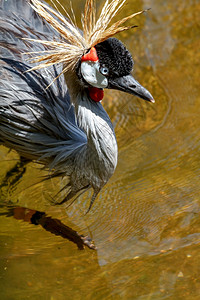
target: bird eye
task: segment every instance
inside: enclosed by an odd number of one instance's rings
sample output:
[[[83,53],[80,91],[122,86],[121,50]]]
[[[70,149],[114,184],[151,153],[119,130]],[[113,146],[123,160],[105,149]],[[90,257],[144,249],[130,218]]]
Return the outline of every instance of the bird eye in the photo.
[[[101,66],[99,70],[101,74],[105,76],[109,74],[109,69],[107,67],[103,66]]]

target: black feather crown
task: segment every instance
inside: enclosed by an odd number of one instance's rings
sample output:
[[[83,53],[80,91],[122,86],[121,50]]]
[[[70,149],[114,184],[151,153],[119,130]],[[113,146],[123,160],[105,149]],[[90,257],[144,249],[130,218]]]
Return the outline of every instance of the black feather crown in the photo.
[[[132,57],[130,53],[123,44],[122,42],[115,38],[110,38],[105,41],[100,43],[95,46],[100,63],[102,65],[106,67],[110,70],[109,75],[109,77],[118,77],[128,75],[132,71],[133,67],[133,61]]]

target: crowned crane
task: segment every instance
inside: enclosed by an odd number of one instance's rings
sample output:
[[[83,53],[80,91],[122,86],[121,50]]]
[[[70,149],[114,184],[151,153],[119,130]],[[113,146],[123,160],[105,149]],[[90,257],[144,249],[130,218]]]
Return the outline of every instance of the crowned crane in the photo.
[[[120,41],[112,36],[117,33],[135,26],[124,26],[123,23],[142,12],[133,14],[111,25],[110,22],[116,14],[123,6],[126,0],[118,0],[106,1],[97,19],[96,18],[95,4],[93,0],[86,0],[85,8],[82,18],[82,31],[77,27],[75,19],[68,14],[65,18],[58,10],[39,0],[0,0],[0,58],[1,62],[0,77],[0,142],[4,145],[17,151],[21,157],[30,161],[34,160],[42,164],[51,171],[52,176],[68,176],[69,181],[66,187],[66,195],[61,204],[89,188],[94,189],[89,208],[90,209],[101,188],[106,184],[116,168],[118,152],[116,138],[111,121],[101,103],[104,94],[103,88],[114,89],[135,95],[147,101],[154,102],[152,95],[134,79],[131,73],[133,66],[133,61],[130,53]]]

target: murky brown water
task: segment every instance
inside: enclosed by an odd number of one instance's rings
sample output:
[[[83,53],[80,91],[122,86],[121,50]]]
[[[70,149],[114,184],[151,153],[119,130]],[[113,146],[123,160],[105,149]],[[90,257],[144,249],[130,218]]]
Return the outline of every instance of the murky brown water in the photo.
[[[92,237],[98,249],[97,251],[86,249],[82,251],[73,243],[22,220],[6,216],[8,209],[3,206],[0,210],[0,223],[1,227],[0,242],[0,299],[49,299],[53,300],[76,299],[135,299],[139,300],[174,299],[200,299],[200,160],[199,152],[200,138],[200,87],[199,83],[200,57],[199,47],[200,43],[200,2],[196,0],[174,1],[145,0],[141,1],[130,0],[126,8],[125,13],[151,7],[147,15],[138,17],[135,21],[140,27],[119,36],[131,51],[135,61],[135,74],[139,81],[150,90],[156,100],[155,104],[146,104],[142,101],[115,91],[107,91],[104,104],[116,127],[116,131],[119,147],[119,163],[114,175],[102,191],[89,214],[84,215],[88,206],[88,195],[84,195],[70,208],[50,206],[50,201],[60,186],[60,181],[39,183],[42,173],[37,165],[29,165],[25,174],[17,185],[10,187],[9,192],[5,186],[1,190],[1,203],[11,202],[18,206],[44,211],[49,215],[60,220],[66,225],[81,233]],[[7,171],[16,163],[17,155],[0,146],[0,177],[1,183]],[[83,4],[80,0],[73,6],[77,16]]]

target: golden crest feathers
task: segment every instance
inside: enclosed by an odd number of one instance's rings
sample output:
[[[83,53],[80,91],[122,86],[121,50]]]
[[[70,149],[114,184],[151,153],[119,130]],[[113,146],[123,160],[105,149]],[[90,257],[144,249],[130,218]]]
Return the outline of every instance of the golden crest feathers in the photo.
[[[63,73],[70,69],[74,68],[78,61],[85,53],[89,49],[99,43],[118,33],[131,28],[135,26],[122,26],[126,21],[144,12],[142,11],[132,14],[116,22],[112,25],[110,25],[112,20],[125,4],[126,0],[106,0],[98,18],[96,16],[96,4],[95,0],[86,0],[84,11],[81,18],[82,26],[82,33],[77,26],[74,14],[72,9],[72,18],[66,10],[65,11],[67,17],[64,17],[59,11],[52,8],[43,2],[36,0],[31,0],[31,7],[44,19],[59,33],[61,37],[60,41],[37,40],[33,39],[27,39],[29,40],[40,43],[48,47],[48,51],[38,52],[31,52],[39,55],[34,57],[31,61],[39,63],[28,71],[35,70],[50,66],[59,63],[63,63],[64,66]],[[54,0],[54,7],[56,8],[55,1],[64,9],[58,0]]]

